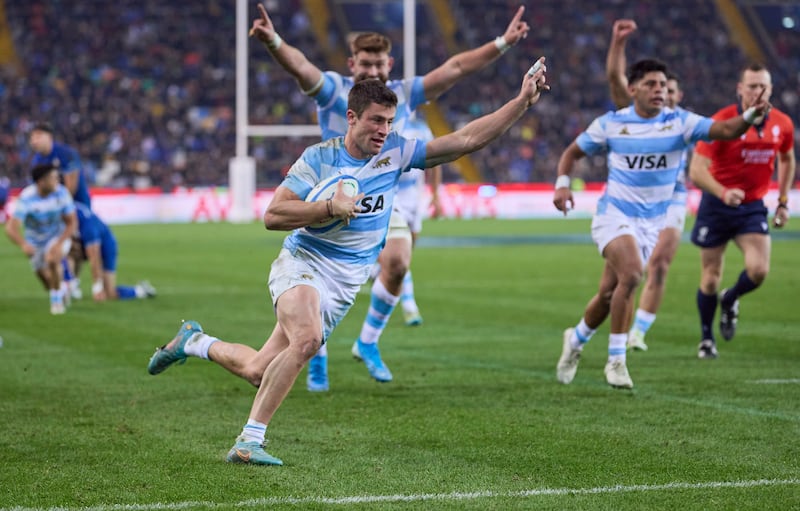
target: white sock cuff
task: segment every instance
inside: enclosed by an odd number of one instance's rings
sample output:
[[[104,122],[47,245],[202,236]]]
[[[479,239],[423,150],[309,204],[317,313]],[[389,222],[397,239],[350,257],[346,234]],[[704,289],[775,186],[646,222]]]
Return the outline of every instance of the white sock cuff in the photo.
[[[400,296],[396,296],[390,293],[385,287],[379,278],[374,281],[372,289],[372,294],[376,296],[379,299],[393,306],[397,304],[400,299]]]
[[[212,344],[221,340],[203,333],[196,333],[194,339],[190,339],[186,344],[184,349],[187,355],[198,357],[208,360],[209,359],[208,352],[211,345]]]
[[[639,308],[636,312],[636,318],[648,323],[653,323],[656,317],[656,314],[647,311],[643,309]]]

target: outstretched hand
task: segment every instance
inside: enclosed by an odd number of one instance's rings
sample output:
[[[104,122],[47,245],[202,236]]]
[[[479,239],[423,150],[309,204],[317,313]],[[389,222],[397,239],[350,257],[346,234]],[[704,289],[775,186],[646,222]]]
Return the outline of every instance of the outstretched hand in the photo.
[[[274,26],[265,8],[262,4],[258,4],[257,7],[260,13],[260,18],[254,20],[251,28],[249,32],[250,37],[255,35],[261,42],[266,44],[272,41],[275,35],[275,31]]]
[[[503,36],[506,43],[510,46],[516,45],[520,40],[526,38],[530,28],[527,22],[521,20],[525,10],[525,6],[520,6],[515,15],[509,24]]]
[[[550,86],[546,84],[546,74],[547,69],[545,63],[545,57],[540,57],[528,71],[525,76],[523,81],[521,93],[527,97],[528,105],[529,106],[537,102],[540,96],[542,91],[550,90]]]

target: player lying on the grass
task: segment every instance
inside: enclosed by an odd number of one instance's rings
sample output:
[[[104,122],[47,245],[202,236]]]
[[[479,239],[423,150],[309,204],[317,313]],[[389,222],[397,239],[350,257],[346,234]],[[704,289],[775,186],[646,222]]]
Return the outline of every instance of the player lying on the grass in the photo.
[[[283,248],[271,267],[269,287],[277,318],[273,333],[259,351],[245,345],[225,342],[205,334],[197,321],[186,322],[172,341],[155,352],[148,365],[150,374],[158,374],[174,363],[193,356],[209,359],[259,387],[246,424],[226,458],[229,462],[281,465],[282,461],[264,451],[263,446],[267,426],[301,371],[351,307],[361,286],[365,282],[386,238],[399,173],[415,168],[430,168],[480,149],[509,129],[539,99],[541,91],[549,88],[545,83],[545,69],[542,64],[538,71],[526,73],[519,94],[496,111],[471,122],[459,130],[426,143],[415,139],[407,140],[391,129],[398,98],[381,80],[367,80],[356,83],[349,93],[347,115],[348,129],[345,135],[309,147],[292,167],[275,194],[263,217],[267,229],[293,231],[284,241]],[[304,200],[317,183],[338,173],[356,176],[362,193],[353,197],[344,194],[340,180],[336,194],[330,200],[310,202]],[[322,232],[304,227],[333,218],[342,219],[342,228]],[[380,209],[361,207],[368,197],[372,205],[381,202],[386,206]]]
[[[76,245],[83,249],[79,251],[70,250],[70,257],[83,256],[88,261],[92,277],[92,296],[95,301],[116,300],[114,299],[126,300],[140,298],[152,298],[156,296],[156,290],[147,280],[139,281],[135,286],[121,285],[116,284],[116,270],[118,251],[117,241],[112,231],[96,214],[83,204],[76,203],[79,239]],[[80,261],[74,261],[74,268],[80,267]]]
[[[64,292],[61,285],[62,279],[62,269],[61,262],[70,250],[71,239],[77,227],[74,203],[67,188],[59,182],[59,170],[51,164],[42,164],[31,169],[33,183],[22,190],[15,204],[14,214],[8,219],[5,227],[6,233],[10,240],[19,247],[30,260],[33,269],[50,295],[50,310],[52,314],[61,314],[65,313]]]

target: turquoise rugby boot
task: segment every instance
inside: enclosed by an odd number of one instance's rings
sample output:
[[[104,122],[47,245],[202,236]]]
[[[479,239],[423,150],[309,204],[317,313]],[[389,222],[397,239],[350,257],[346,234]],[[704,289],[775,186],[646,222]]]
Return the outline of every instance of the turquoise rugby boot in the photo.
[[[148,364],[148,372],[152,375],[156,375],[162,372],[174,363],[185,363],[187,356],[185,352],[185,345],[198,335],[204,331],[198,322],[189,320],[183,323],[176,335],[168,344],[156,349]]]
[[[263,465],[272,465],[279,466],[283,465],[283,461],[267,453],[264,449],[264,444],[260,444],[255,441],[244,441],[242,437],[238,437],[234,445],[227,454],[226,461],[232,463]]]

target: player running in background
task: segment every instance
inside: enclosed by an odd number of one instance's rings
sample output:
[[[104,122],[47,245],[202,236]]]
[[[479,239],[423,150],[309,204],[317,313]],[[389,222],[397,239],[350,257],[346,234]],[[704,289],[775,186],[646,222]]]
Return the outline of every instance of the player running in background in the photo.
[[[735,138],[745,132],[756,116],[751,112],[720,122],[683,110],[674,110],[665,107],[667,89],[667,68],[661,61],[646,59],[631,65],[627,75],[633,105],[599,117],[562,153],[558,166],[554,205],[566,214],[574,203],[569,181],[575,162],[584,156],[606,152],[609,170],[607,186],[599,201],[592,223],[592,237],[605,261],[597,293],[590,299],[578,324],[564,332],[561,356],[557,365],[557,380],[568,385],[574,378],[583,347],[609,315],[611,319],[607,361],[604,371],[608,385],[619,388],[633,388],[633,383],[626,365],[626,347],[635,293],[641,281],[644,267],[658,240],[683,162],[685,149],[693,142],[703,139]],[[757,114],[766,111],[769,104],[762,99],[755,104]]]
[[[405,238],[410,232],[412,250],[422,229],[422,223],[429,206],[432,207],[432,218],[438,218],[441,214],[441,205],[439,199],[439,188],[441,184],[442,174],[441,166],[425,171],[418,169],[413,169],[409,172],[402,174],[398,183],[398,191],[395,201],[395,209],[407,223],[408,229],[400,229],[399,236]],[[415,299],[413,280],[410,268],[403,279],[400,303],[403,310],[404,320],[407,326],[419,326],[423,320]],[[419,116],[419,109],[409,120],[403,133],[405,138],[414,138],[426,142],[432,140],[434,136],[425,120]],[[430,175],[431,197],[430,205],[423,199],[425,194],[426,175]],[[388,244],[394,235],[391,227],[386,239]]]
[[[14,212],[7,222],[5,228],[6,234],[13,243],[19,246],[25,255],[29,258],[33,269],[49,293],[51,314],[63,314],[66,310],[64,300],[64,292],[61,286],[62,274],[61,262],[70,250],[71,240],[77,226],[74,203],[69,192],[59,181],[58,169],[48,163],[32,168],[33,183],[22,190],[15,204]]]
[[[701,249],[701,278],[697,296],[697,306],[701,324],[701,341],[697,356],[702,359],[712,359],[718,356],[712,325],[718,302],[720,306],[720,329],[723,339],[730,340],[734,337],[738,321],[740,297],[754,290],[762,284],[769,272],[771,245],[768,224],[768,210],[762,200],[769,188],[777,159],[779,198],[772,226],[783,228],[789,219],[788,194],[794,181],[796,163],[794,152],[794,126],[787,114],[772,108],[766,115],[758,115],[743,136],[734,140],[698,144],[690,164],[690,178],[703,192],[692,234],[692,242]],[[753,111],[758,102],[768,101],[772,93],[771,74],[762,65],[754,64],[743,70],[737,84],[738,104],[731,104],[714,114],[713,119],[723,121]],[[722,276],[724,255],[727,245],[732,240],[743,253],[745,266],[733,287],[718,292]]]
[[[538,71],[526,73],[519,94],[494,112],[472,121],[459,130],[425,143],[415,139],[408,140],[392,129],[398,97],[380,80],[366,80],[355,83],[349,94],[347,117],[349,127],[345,136],[319,143],[306,149],[278,188],[264,215],[265,226],[271,230],[293,231],[284,241],[283,248],[271,267],[269,287],[277,320],[273,332],[259,352],[244,344],[225,342],[205,334],[197,321],[186,322],[172,341],[155,352],[148,365],[150,374],[157,374],[189,356],[205,357],[259,387],[248,420],[226,458],[228,462],[267,465],[283,465],[282,461],[263,449],[268,424],[291,389],[298,375],[350,309],[380,251],[387,232],[400,173],[416,168],[431,168],[482,148],[508,130],[539,98],[546,88],[543,65]],[[362,193],[352,198],[344,194],[341,183],[331,200],[310,202],[304,200],[315,185],[338,173],[352,175],[359,180]],[[342,229],[319,232],[304,227],[332,218],[344,221]],[[367,197],[385,202],[386,208],[366,212],[357,203]]]
[[[394,61],[391,55],[391,42],[386,36],[376,33],[361,33],[351,43],[352,54],[348,59],[350,78],[333,71],[322,71],[309,61],[302,52],[290,45],[279,36],[265,8],[259,3],[260,18],[254,20],[250,33],[262,41],[274,59],[294,77],[304,94],[313,97],[317,104],[318,118],[323,140],[344,135],[347,129],[347,103],[348,93],[354,83],[367,79],[378,79],[385,83],[399,97],[393,128],[403,135],[409,118],[419,106],[438,97],[453,86],[461,79],[486,67],[528,34],[529,26],[522,19],[524,7],[518,9],[503,35],[479,47],[453,56],[440,66],[425,75],[402,80],[388,80]],[[354,345],[354,353],[363,360],[371,376],[379,381],[390,381],[393,377],[381,358],[377,342],[402,293],[403,283],[410,265],[412,246],[410,237],[394,238],[381,256],[381,272],[374,282],[371,297],[371,308],[380,312],[367,319],[369,334],[361,336]],[[323,345],[319,354],[310,362],[307,386],[310,391],[325,391],[329,390],[327,346]],[[405,221],[398,215],[391,222],[398,229],[408,228]],[[361,204],[367,212],[386,205],[365,203]]]
[[[679,246],[685,224],[687,205],[686,170],[689,148],[685,151],[671,201],[667,211],[664,227],[659,233],[657,242],[647,263],[646,281],[639,300],[639,306],[635,313],[632,326],[628,334],[627,347],[638,350],[646,351],[645,335],[654,322],[665,292],[666,278],[672,261]],[[618,108],[622,108],[630,104],[631,98],[628,92],[628,82],[625,76],[626,65],[625,46],[628,38],[637,28],[635,21],[627,19],[621,19],[614,22],[611,42],[607,56],[606,69],[610,85],[612,99]],[[676,110],[683,96],[678,78],[668,71],[667,78],[666,107]]]
[[[126,300],[140,298],[152,298],[156,296],[156,290],[147,280],[141,281],[134,286],[116,285],[116,268],[118,252],[117,241],[110,228],[94,213],[82,203],[76,203],[80,244],[90,267],[93,281],[92,288],[92,293],[94,301],[116,300],[114,299]]]

